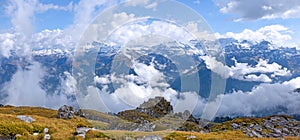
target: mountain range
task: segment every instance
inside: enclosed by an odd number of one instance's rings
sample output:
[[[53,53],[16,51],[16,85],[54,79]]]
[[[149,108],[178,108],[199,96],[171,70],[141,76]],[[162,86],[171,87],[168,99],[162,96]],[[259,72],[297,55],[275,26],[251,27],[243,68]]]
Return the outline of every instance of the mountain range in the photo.
[[[212,74],[216,74],[225,80],[226,84],[224,92],[225,95],[234,93],[238,91],[246,93],[265,84],[276,85],[277,83],[282,84],[297,78],[300,74],[300,54],[298,49],[281,46],[277,46],[271,42],[266,41],[256,42],[247,41],[247,40],[240,41],[230,38],[225,38],[217,40],[224,54],[224,62],[221,68],[228,74],[222,75],[209,64],[215,59],[208,56],[203,49],[203,42],[193,40],[186,44],[174,42],[152,46],[151,49],[156,50],[149,53],[144,52],[150,51],[144,46],[134,48],[144,53],[140,56],[134,60],[137,64],[144,64],[137,66],[153,66],[153,68],[163,75],[163,83],[166,83],[168,87],[178,93],[178,98],[180,98],[180,93],[191,89],[182,89],[181,72],[177,64],[167,55],[162,54],[171,54],[180,57],[181,54],[179,48],[195,48],[199,51],[193,51],[193,49],[185,49],[188,51],[192,50],[192,54],[186,53],[192,57],[196,67],[191,69],[190,73],[198,74],[199,78],[199,85],[196,86],[198,93],[204,100],[209,98],[211,89],[212,79]],[[55,96],[65,95],[68,100],[75,100],[76,98],[73,92],[72,79],[74,80],[72,73],[73,65],[73,59],[76,49],[65,50],[55,49],[42,50],[33,50],[31,56],[28,57],[13,55],[9,57],[0,56],[0,86],[2,90],[0,92],[0,101],[2,104],[11,103],[9,99],[11,87],[10,85],[18,71],[30,71],[33,65],[37,62],[43,70],[43,74],[41,78],[38,82],[38,86],[48,95]],[[104,90],[112,95],[119,88],[123,85],[112,80],[112,74],[115,61],[122,47],[118,46],[113,46],[98,42],[94,42],[89,45],[99,50],[96,60],[95,67],[95,86],[100,90]],[[263,113],[261,112],[253,112],[257,115],[269,115],[279,113],[284,113],[288,109],[279,104]],[[138,79],[133,80],[134,84],[140,86],[149,86],[149,79]],[[124,74],[136,76],[136,77],[141,75],[134,66],[128,66],[128,72]],[[295,93],[296,89],[300,87],[291,87],[290,92]],[[160,86],[162,85],[150,85],[151,87]],[[292,112],[292,114],[297,114],[300,112]],[[120,75],[125,73],[118,73]]]

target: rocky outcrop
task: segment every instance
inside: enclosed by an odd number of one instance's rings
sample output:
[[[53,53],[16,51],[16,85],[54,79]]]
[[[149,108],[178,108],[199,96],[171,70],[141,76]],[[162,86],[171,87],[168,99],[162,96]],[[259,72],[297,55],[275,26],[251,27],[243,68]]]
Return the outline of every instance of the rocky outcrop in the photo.
[[[165,116],[165,115],[173,113],[173,108],[170,103],[162,97],[157,97],[150,99],[142,104],[140,106],[133,110],[126,110],[118,113],[117,116],[122,119],[126,120],[130,122],[124,125],[119,124],[113,125],[112,126],[113,129],[123,130],[138,131],[146,131],[151,132],[152,130],[153,132],[156,127],[156,125],[152,122],[159,119],[160,118]]]
[[[58,118],[65,119],[71,119],[74,115],[74,108],[71,106],[63,105],[63,106],[59,108],[58,113]]]
[[[152,98],[140,105],[140,107],[136,108],[136,111],[147,114],[153,118],[158,118],[163,117],[168,114],[173,112],[173,108],[169,102],[162,97],[154,97],[156,98]]]
[[[145,102],[135,109],[133,110],[126,110],[118,113],[117,116],[121,118],[132,122],[139,123],[143,122],[144,120],[151,121],[155,120],[159,118],[163,117],[168,114],[173,112],[173,108],[170,103],[171,102],[166,101],[163,97],[157,97],[149,99],[147,102]]]
[[[237,130],[241,130],[249,137],[255,137],[260,138],[265,137],[272,138],[276,138],[288,136],[300,136],[300,122],[294,119],[288,117],[280,116],[274,116],[262,119],[262,123],[252,123],[248,124],[243,122],[241,123],[232,123],[231,125],[232,129]]]

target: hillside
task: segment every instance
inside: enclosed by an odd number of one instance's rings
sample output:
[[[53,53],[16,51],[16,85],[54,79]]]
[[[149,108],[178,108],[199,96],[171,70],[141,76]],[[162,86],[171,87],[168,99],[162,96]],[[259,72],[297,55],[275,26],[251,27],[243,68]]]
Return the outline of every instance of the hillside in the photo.
[[[172,106],[164,98],[157,97],[142,104],[134,110],[128,110],[120,112],[116,115],[103,113],[92,110],[81,109],[76,112],[69,110],[68,106],[63,106],[58,110],[54,110],[38,107],[24,107],[0,106],[0,139],[8,138],[25,139],[42,139],[46,136],[45,129],[47,127],[47,132],[51,137],[51,139],[80,139],[84,138],[89,139],[133,139],[144,138],[185,139],[267,139],[282,138],[294,140],[299,139],[300,131],[300,122],[295,120],[291,117],[287,116],[272,116],[260,118],[238,118],[221,123],[215,123],[200,119],[195,118],[187,111],[177,113],[173,113]],[[59,118],[63,110],[71,112],[70,118]],[[209,124],[205,127],[200,127],[204,122]]]

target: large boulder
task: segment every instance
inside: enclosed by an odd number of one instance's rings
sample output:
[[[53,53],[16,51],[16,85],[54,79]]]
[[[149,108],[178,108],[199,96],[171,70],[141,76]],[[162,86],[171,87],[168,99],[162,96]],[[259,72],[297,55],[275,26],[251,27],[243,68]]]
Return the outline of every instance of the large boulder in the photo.
[[[58,118],[65,119],[71,119],[74,115],[74,108],[72,106],[64,105],[63,106],[59,108],[58,113]]]

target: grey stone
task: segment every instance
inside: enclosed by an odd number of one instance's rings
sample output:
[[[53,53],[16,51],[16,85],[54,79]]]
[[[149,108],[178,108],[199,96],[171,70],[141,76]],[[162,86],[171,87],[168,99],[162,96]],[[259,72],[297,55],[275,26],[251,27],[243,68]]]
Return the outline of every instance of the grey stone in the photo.
[[[253,130],[252,129],[251,133],[258,138],[262,138],[262,135],[261,135],[257,132]]]
[[[239,124],[234,123],[232,124],[231,125],[233,129],[238,129],[240,127]]]
[[[44,136],[44,140],[50,140],[51,139],[51,135],[49,134],[45,134]]]
[[[44,128],[44,134],[48,134],[49,130],[48,128]]]
[[[74,115],[74,108],[71,106],[63,105],[65,106],[60,107],[58,111],[58,118],[65,119],[71,119]]]
[[[148,135],[150,136],[145,136],[142,138],[137,138],[137,140],[162,140],[162,138],[156,135]]]
[[[275,134],[282,134],[281,130],[277,128],[274,128],[273,131]]]
[[[289,134],[290,132],[287,128],[283,128],[282,131],[284,133]]]
[[[251,129],[254,125],[255,124],[250,124],[249,128],[250,127]]]
[[[186,138],[188,139],[196,139],[197,137],[193,135],[191,135]]]
[[[254,136],[251,132],[247,132],[247,134],[246,134],[248,137],[253,138]]]
[[[281,119],[278,117],[271,117],[270,120],[274,122],[275,121],[277,121]]]
[[[18,115],[17,118],[21,120],[22,120],[27,123],[30,123],[36,120],[34,119],[30,116]]]
[[[274,125],[268,121],[264,122],[264,125],[266,129],[273,129],[274,127]]]
[[[150,122],[145,122],[147,123],[138,124],[137,127],[132,127],[134,128],[133,131],[140,131],[149,132],[153,132],[156,127],[156,125]]]
[[[80,128],[76,128],[76,133],[79,134],[84,134],[90,130],[91,130],[91,128],[83,127],[78,127]]]
[[[271,133],[270,135],[273,137],[277,138],[281,136],[280,134]]]
[[[256,125],[253,127],[256,131],[261,132],[262,130],[262,126],[260,125]]]

